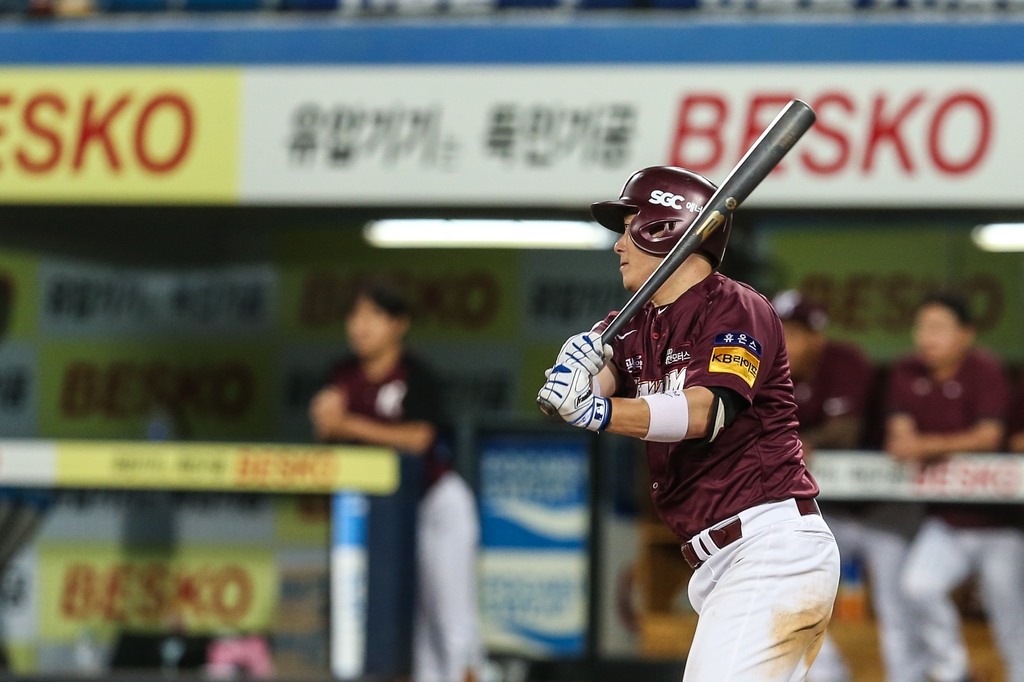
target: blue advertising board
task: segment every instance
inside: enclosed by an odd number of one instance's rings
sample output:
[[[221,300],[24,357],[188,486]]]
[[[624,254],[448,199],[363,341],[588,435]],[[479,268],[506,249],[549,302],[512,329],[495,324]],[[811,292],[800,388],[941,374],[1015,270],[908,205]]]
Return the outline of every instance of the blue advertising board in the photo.
[[[588,441],[584,438],[553,438],[549,436],[530,435],[489,439],[482,444],[480,466],[481,546],[481,612],[485,639],[490,649],[541,657],[572,657],[584,654],[587,629],[589,516],[589,468]]]

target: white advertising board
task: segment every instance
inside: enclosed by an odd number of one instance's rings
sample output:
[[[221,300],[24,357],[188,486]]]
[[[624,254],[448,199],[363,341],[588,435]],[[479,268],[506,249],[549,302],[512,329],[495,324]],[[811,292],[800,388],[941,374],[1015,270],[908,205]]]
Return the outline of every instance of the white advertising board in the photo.
[[[1012,65],[661,65],[258,68],[243,72],[242,203],[316,203],[408,205],[497,205],[582,207],[595,200],[616,195],[629,173],[647,165],[678,164],[721,181],[757,136],[791,97],[802,98],[818,111],[818,123],[750,199],[750,204],[766,207],[860,206],[1022,206],[1024,199],[1017,178],[1024,147],[1024,67]]]

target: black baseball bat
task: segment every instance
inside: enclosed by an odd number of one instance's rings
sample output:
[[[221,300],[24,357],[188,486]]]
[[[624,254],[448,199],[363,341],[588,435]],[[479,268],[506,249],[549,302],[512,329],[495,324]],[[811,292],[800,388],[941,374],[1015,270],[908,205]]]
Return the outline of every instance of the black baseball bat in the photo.
[[[602,344],[620,331],[643,307],[677,269],[725,221],[769,174],[796,143],[814,124],[816,116],[811,107],[801,100],[794,99],[782,110],[745,154],[705,205],[691,226],[648,279],[636,292],[602,333]],[[556,415],[556,408],[550,403],[538,396],[537,401],[540,410],[550,416]]]

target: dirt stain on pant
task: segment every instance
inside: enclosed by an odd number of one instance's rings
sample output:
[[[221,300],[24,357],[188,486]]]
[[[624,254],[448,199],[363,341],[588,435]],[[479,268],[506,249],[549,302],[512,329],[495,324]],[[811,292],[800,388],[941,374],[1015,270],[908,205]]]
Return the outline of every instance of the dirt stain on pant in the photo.
[[[781,674],[794,671],[801,663],[808,668],[816,657],[823,643],[824,633],[832,614],[832,603],[824,599],[809,600],[803,608],[775,613],[770,624],[771,645],[767,653],[765,671],[769,679],[776,679]]]

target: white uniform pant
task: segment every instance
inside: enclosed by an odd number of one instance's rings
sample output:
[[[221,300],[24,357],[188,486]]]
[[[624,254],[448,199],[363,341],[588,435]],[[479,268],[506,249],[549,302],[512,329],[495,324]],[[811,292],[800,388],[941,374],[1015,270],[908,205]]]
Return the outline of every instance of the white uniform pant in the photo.
[[[453,472],[448,472],[430,488],[419,506],[417,524],[418,593],[414,629],[413,678],[415,682],[463,682],[470,671],[479,679],[484,659],[477,606],[476,567],[480,531],[474,494],[462,478]]]
[[[692,577],[688,587],[689,601],[700,616],[683,676],[683,682],[796,682],[802,680],[817,653],[834,604],[840,572],[839,554],[832,534],[824,520],[817,514],[801,516],[793,500],[755,506],[740,513],[743,537],[719,551],[704,532],[701,536],[711,555]]]
[[[1024,533],[1012,528],[968,529],[953,528],[937,518],[929,518],[910,549],[903,576],[904,591],[922,613],[922,634],[929,653],[929,673],[936,682],[959,682],[967,677],[969,671],[967,650],[962,636],[959,615],[951,597],[952,590],[974,572],[978,574],[983,602],[1006,669],[1006,682],[1024,682]]]
[[[907,539],[897,533],[879,529],[853,519],[829,518],[828,522],[843,557],[862,556],[870,575],[872,606],[877,618],[880,647],[887,682],[921,682],[924,678],[926,659],[924,645],[919,635],[919,622],[909,601],[903,593],[901,583],[903,569],[910,543]],[[809,682],[848,682],[851,676],[840,652],[828,635],[817,659],[808,676]]]

